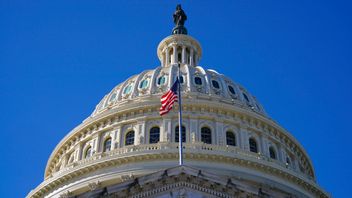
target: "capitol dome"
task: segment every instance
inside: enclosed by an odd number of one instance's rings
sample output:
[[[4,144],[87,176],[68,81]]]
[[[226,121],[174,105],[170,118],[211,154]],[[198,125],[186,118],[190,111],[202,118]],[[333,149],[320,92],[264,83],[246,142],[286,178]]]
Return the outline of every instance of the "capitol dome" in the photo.
[[[172,34],[161,41],[157,49],[157,55],[161,62],[160,66],[130,77],[116,86],[102,98],[91,115],[64,137],[55,148],[47,163],[43,182],[26,197],[199,197],[331,197],[316,183],[313,165],[305,150],[291,134],[269,117],[258,100],[240,84],[212,69],[208,69],[198,64],[202,54],[201,44],[189,35],[183,25],[175,27]],[[165,116],[159,116],[160,98],[174,83],[178,74],[179,64],[181,72],[182,107],[183,113],[182,129],[184,158],[184,166],[178,166],[178,137],[179,133],[178,122],[178,114],[179,106],[175,104],[174,108]]]

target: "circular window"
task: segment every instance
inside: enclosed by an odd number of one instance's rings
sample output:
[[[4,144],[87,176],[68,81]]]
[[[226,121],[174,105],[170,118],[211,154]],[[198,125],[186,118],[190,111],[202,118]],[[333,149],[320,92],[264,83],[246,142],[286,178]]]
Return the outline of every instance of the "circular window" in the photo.
[[[127,94],[131,93],[132,89],[132,84],[131,84],[126,87],[125,88],[123,93],[126,94]]]
[[[148,87],[149,81],[148,79],[145,79],[141,81],[140,84],[139,88],[144,89]]]
[[[162,76],[158,78],[157,83],[158,85],[162,85],[165,84],[166,80],[166,77],[164,76]]]
[[[194,80],[195,84],[198,85],[202,85],[202,79],[199,77],[195,77]]]
[[[214,80],[212,80],[212,84],[214,88],[219,89],[220,89],[220,85],[219,85],[218,81]]]
[[[228,87],[228,88],[231,94],[235,95],[236,93],[234,89],[230,84]]]

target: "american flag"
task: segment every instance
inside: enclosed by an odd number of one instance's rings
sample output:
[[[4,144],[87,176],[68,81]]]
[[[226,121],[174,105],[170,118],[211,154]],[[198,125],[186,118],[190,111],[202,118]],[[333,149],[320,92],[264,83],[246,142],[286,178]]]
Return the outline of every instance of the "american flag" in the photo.
[[[178,101],[178,93],[177,95],[179,83],[178,77],[175,82],[172,86],[170,90],[163,95],[162,94],[161,101],[160,114],[161,116],[168,113],[172,108],[174,103]]]

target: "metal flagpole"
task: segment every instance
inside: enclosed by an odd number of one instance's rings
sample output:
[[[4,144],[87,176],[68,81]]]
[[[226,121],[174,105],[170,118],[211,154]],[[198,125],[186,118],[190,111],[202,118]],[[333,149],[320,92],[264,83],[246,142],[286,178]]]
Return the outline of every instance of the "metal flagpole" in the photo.
[[[181,85],[180,78],[181,74],[180,67],[180,63],[178,63],[178,94],[179,112],[179,165],[183,165],[183,155],[182,138],[182,117],[181,94]]]

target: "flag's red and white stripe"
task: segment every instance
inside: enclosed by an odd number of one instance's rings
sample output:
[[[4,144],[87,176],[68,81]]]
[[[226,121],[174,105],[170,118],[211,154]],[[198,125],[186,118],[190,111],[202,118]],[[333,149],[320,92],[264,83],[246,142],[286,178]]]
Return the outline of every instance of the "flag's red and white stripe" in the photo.
[[[174,103],[178,101],[177,88],[178,90],[178,80],[175,80],[177,81],[173,84],[172,88],[161,97],[161,101],[160,114],[161,116],[168,113],[172,108]]]

